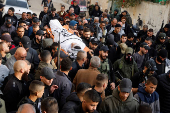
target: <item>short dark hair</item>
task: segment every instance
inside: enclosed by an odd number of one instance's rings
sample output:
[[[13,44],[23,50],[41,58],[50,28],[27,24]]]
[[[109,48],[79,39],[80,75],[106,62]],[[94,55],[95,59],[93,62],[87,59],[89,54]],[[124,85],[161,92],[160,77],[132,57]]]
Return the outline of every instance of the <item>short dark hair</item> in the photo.
[[[2,60],[2,54],[0,52],[0,60]]]
[[[51,8],[51,11],[56,11],[56,8]]]
[[[138,111],[140,113],[152,113],[152,110],[150,106],[145,104],[144,105],[140,105]]]
[[[65,8],[65,5],[62,5],[60,6]]]
[[[69,10],[72,8],[75,8],[72,6],[68,8],[70,9]]]
[[[37,16],[37,14],[35,13],[31,14],[34,16]]]
[[[153,29],[151,28],[147,31],[152,32],[153,32]]]
[[[44,86],[44,83],[38,80],[33,80],[35,81],[32,81],[29,87],[30,94],[34,94],[41,91],[43,86]]]
[[[103,83],[107,80],[108,82],[108,75],[104,74],[98,74],[96,78],[95,86],[98,87],[102,87]]]
[[[85,32],[90,32],[90,28],[86,28],[82,31]]]
[[[61,17],[59,17],[58,19],[59,21],[63,21],[65,20]]]
[[[72,61],[68,58],[63,58],[63,60],[61,62],[61,71],[66,71],[70,70],[70,69],[72,66]]]
[[[122,34],[121,39],[123,37],[127,37],[127,35],[126,34]]]
[[[83,99],[87,101],[90,100],[94,102],[99,102],[100,101],[100,97],[98,93],[96,91],[92,90],[87,90],[89,91],[86,91],[83,97]]]
[[[132,37],[133,37],[135,36],[131,33],[129,33],[127,38],[130,39]]]
[[[18,23],[18,24],[25,23],[26,25],[26,21],[22,20],[21,19]]]
[[[41,60],[45,62],[49,60],[49,58],[47,57],[51,56],[51,55],[50,51],[46,50],[42,51],[40,54]]]
[[[9,10],[12,10],[10,11],[15,12],[15,9],[12,7],[10,7]]]
[[[48,97],[44,99],[41,101],[41,109],[42,111],[46,111],[48,113],[57,113],[59,109],[57,100],[53,97]]]
[[[152,83],[153,85],[157,85],[158,83],[157,79],[156,78],[151,76],[151,78],[150,76],[146,82],[148,84]]]
[[[54,48],[59,45],[58,44],[57,42],[53,42],[52,46],[51,44],[51,49],[56,49]]]
[[[100,21],[100,24],[105,23],[103,24],[107,23],[104,21]]]
[[[31,12],[28,12],[26,13],[31,15]]]
[[[148,37],[144,40],[153,42],[153,40],[149,37]]]
[[[88,89],[89,88],[91,88],[91,85],[87,83],[81,82],[83,83],[79,83],[76,90],[77,94],[79,94]]]
[[[11,34],[7,31],[3,31],[2,30],[1,35],[5,33],[7,33]]]
[[[34,23],[33,28],[35,28],[39,27],[36,23],[35,25]]]
[[[18,25],[17,30],[21,28],[25,29],[24,28],[23,26],[19,26]]]

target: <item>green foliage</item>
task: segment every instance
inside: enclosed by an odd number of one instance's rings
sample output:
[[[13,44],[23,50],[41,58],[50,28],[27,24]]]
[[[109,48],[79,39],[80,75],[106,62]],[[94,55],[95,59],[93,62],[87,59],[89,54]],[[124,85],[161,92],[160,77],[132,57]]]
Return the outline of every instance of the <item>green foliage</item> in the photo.
[[[148,1],[161,4],[164,5],[167,3],[170,3],[170,0],[110,0],[108,1],[112,1],[116,3],[118,7],[131,7],[129,6],[133,7],[139,4],[143,1]],[[126,2],[123,2],[124,1]]]
[[[119,7],[123,7],[121,6],[125,7],[129,7],[129,6],[133,7],[141,3],[142,0],[125,0],[125,2],[122,1],[124,0],[113,0],[117,5]]]

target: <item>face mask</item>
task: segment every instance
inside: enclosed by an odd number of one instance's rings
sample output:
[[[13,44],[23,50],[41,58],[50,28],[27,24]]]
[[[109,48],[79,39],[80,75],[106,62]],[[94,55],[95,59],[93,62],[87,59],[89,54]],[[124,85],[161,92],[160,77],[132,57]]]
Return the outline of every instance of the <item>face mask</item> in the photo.
[[[162,63],[165,62],[161,60],[159,56],[158,55],[157,60],[158,62]]]
[[[133,61],[132,56],[127,56],[126,54],[125,59],[127,63],[132,63]]]

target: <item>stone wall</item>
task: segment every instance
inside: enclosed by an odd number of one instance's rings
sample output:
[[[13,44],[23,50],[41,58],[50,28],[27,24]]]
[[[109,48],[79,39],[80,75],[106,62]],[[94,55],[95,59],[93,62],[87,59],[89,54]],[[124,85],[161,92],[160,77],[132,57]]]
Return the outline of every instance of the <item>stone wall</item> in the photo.
[[[141,4],[135,7],[123,8],[120,10],[124,11],[122,10],[126,10],[130,13],[132,20],[132,21],[134,25],[137,21],[137,20],[140,13],[140,17],[143,22],[143,25],[147,24],[150,27],[148,28],[152,28],[154,29],[154,33],[156,33],[160,29],[163,19],[165,24],[164,25],[169,22],[170,16],[170,4],[163,5],[157,4],[159,3],[146,2],[142,2]]]

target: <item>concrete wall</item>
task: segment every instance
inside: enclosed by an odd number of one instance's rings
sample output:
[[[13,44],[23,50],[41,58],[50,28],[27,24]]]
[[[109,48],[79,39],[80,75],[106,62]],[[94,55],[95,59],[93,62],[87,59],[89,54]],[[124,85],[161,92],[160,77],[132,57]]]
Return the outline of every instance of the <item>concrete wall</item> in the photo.
[[[102,11],[105,11],[103,10],[108,9],[110,12],[111,1],[105,0],[91,0],[91,4],[95,4],[95,2],[99,2],[98,3]]]
[[[148,28],[152,28],[154,29],[154,33],[156,33],[160,29],[162,22],[163,19],[164,21],[164,25],[169,22],[170,16],[170,4],[163,5],[157,4],[159,3],[147,2],[143,1],[141,4],[135,7],[123,8],[122,7],[122,11],[125,10],[126,10],[130,13],[132,20],[132,21],[134,25],[137,21],[139,14],[141,14],[140,17],[142,21],[143,19],[143,25],[147,24],[150,27]]]

